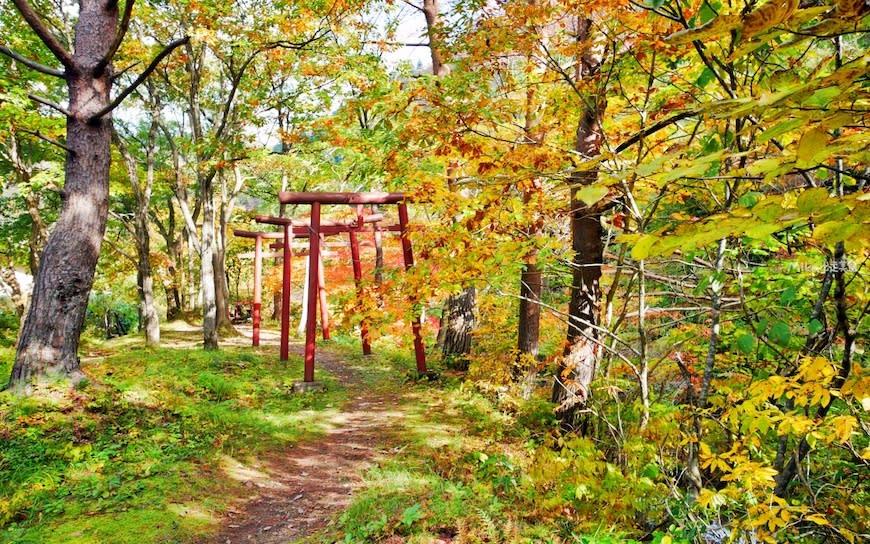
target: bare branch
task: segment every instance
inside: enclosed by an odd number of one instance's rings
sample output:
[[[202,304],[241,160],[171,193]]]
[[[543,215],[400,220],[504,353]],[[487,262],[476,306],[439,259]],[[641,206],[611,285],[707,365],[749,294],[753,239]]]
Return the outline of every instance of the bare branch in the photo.
[[[162,60],[178,47],[189,42],[189,36],[185,36],[176,40],[167,45],[152,61],[140,75],[112,101],[108,105],[97,112],[88,119],[88,122],[93,122],[97,120],[110,112],[114,109],[146,79],[157,67]]]
[[[34,101],[49,107],[65,115],[65,116],[72,117],[72,115],[67,109],[60,105],[47,99],[31,93],[27,95],[30,99]]]
[[[0,53],[4,54],[18,62],[38,72],[49,75],[61,78],[65,77],[64,72],[60,70],[43,65],[27,58],[4,46],[0,45]]]
[[[33,9],[31,5],[25,0],[12,0],[23,17],[28,24],[34,31],[40,39],[63,65],[68,69],[74,66],[72,55],[63,46],[58,39],[45,25],[39,16]]]
[[[698,115],[700,111],[687,111],[678,114],[649,126],[634,135],[615,148],[615,153],[619,153],[648,136],[654,133],[680,121]]]
[[[114,81],[118,80],[121,77],[127,72],[142,63],[139,61],[137,61],[116,73],[112,75],[111,79]]]
[[[93,73],[95,77],[99,77],[109,64],[119,48],[128,30],[133,7],[135,0],[127,0],[122,18],[114,40],[104,57],[96,66]],[[117,4],[117,0],[111,0],[107,6],[107,9],[111,8],[115,8]]]
[[[365,43],[372,45],[383,45],[387,46],[408,47],[429,47],[432,45],[430,43],[416,42],[401,42],[378,40],[370,40]]]
[[[301,42],[292,42],[284,40],[280,40],[269,43],[265,46],[263,50],[278,48],[301,50],[326,36],[330,32],[330,28],[323,28],[314,33],[311,37]]]
[[[400,1],[413,8],[421,12],[423,12],[423,7],[415,4],[409,0],[400,0]]]
[[[24,129],[19,129],[20,131],[34,136],[48,143],[58,147],[62,149],[73,156],[76,152],[69,147],[62,143],[56,140],[50,138],[43,135],[38,131],[32,131]]]

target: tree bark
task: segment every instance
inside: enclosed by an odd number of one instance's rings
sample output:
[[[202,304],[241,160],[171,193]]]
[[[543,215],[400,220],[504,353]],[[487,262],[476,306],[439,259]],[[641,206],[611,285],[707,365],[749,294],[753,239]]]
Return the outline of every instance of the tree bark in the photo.
[[[542,275],[537,263],[538,251],[537,247],[533,247],[525,262],[520,279],[520,294],[518,320],[517,345],[520,354],[526,354],[534,360],[538,356],[541,309],[540,305],[542,292]],[[535,87],[529,86],[526,92],[524,133],[527,140],[536,145],[540,145],[544,136],[539,132],[540,118],[536,104]],[[527,209],[532,209],[531,203],[535,195],[541,193],[541,186],[538,180],[530,180],[529,187],[523,190],[523,200]],[[523,226],[523,231],[530,239],[534,239],[543,230],[543,222],[540,218]],[[534,381],[535,368],[522,368],[522,364],[514,368],[514,379],[525,378],[527,385]],[[534,62],[531,57],[527,60],[530,73],[534,68]],[[526,387],[526,391],[530,394],[530,388]]]
[[[154,222],[165,242],[168,261],[167,268],[168,280],[164,285],[164,291],[166,296],[167,312],[167,321],[172,321],[181,318],[183,304],[181,289],[183,282],[180,274],[183,269],[179,266],[182,256],[183,249],[181,236],[177,233],[175,215],[175,209],[171,196],[166,202],[168,216],[165,226],[159,219],[155,218]]]
[[[566,428],[576,428],[579,422],[578,413],[588,399],[600,352],[598,345],[599,340],[598,317],[601,293],[599,284],[603,254],[601,214],[595,207],[591,207],[575,197],[577,188],[595,183],[598,176],[597,168],[576,173],[571,177],[571,232],[573,256],[567,339],[567,347],[560,362],[552,393],[552,401],[558,404],[559,419]],[[602,102],[585,107],[578,127],[575,148],[584,158],[599,155],[603,139],[601,120],[606,105]]]
[[[439,25],[439,7],[438,0],[423,0],[423,4],[422,11],[426,21],[427,35],[429,42],[429,48],[433,75],[438,76],[446,75],[449,71],[448,67],[444,64],[441,56],[438,23]]]
[[[444,357],[458,357],[455,366],[461,370],[467,370],[468,362],[465,356],[470,352],[473,331],[475,324],[476,292],[475,287],[467,287],[458,294],[449,297],[444,309],[447,314],[446,323],[444,327],[443,353]]]
[[[201,241],[200,246],[202,307],[203,305],[203,334],[204,348],[212,350],[218,348],[217,309],[215,273],[214,261],[215,241],[213,177],[208,177],[200,180],[203,218]]]
[[[16,128],[12,125],[9,130],[8,146],[7,150],[8,158],[15,172],[16,182],[23,194],[28,214],[31,220],[29,243],[29,267],[31,275],[35,277],[39,267],[40,257],[48,236],[48,230],[40,212],[41,198],[31,185],[33,170],[32,159],[25,160],[22,155]]]
[[[10,380],[12,386],[24,385],[36,376],[53,373],[74,376],[80,372],[80,363],[77,352],[96,266],[105,230],[108,208],[108,187],[111,152],[111,119],[110,113],[94,120],[89,119],[110,104],[111,69],[96,70],[99,63],[110,53],[111,41],[107,37],[116,36],[118,19],[117,4],[94,0],[80,0],[79,18],[76,25],[75,46],[65,73],[69,96],[66,145],[69,149],[65,163],[65,179],[60,216],[46,244],[35,280],[32,301],[21,335]]]
[[[542,273],[536,264],[530,262],[525,264],[520,280],[520,290],[518,336],[518,349],[520,353],[529,355],[533,358],[538,357],[540,324],[540,303],[542,292]]]
[[[39,195],[35,193],[31,187],[28,191],[25,197],[29,215],[31,219],[31,226],[29,242],[29,266],[31,274],[35,277],[38,271],[42,252],[48,237],[48,230],[44,222],[40,213],[40,199]]]

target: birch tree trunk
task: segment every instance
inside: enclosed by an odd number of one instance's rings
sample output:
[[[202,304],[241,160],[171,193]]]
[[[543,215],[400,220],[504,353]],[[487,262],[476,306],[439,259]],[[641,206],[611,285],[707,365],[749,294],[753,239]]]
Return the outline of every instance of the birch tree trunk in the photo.
[[[160,343],[160,323],[154,300],[153,278],[150,254],[150,224],[148,216],[153,184],[154,158],[154,148],[156,144],[156,124],[151,125],[146,152],[146,166],[147,170],[145,184],[141,183],[138,172],[138,164],[126,144],[117,132],[113,130],[113,138],[125,164],[135,199],[134,222],[134,233],[137,256],[137,268],[140,314],[145,334],[145,342],[147,347],[157,347]]]

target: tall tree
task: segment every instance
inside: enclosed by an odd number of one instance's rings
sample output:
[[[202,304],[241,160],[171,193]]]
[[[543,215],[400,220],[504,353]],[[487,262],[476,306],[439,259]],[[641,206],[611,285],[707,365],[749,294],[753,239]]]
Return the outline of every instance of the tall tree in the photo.
[[[27,67],[47,75],[61,78],[66,82],[69,101],[67,108],[34,95],[34,100],[51,107],[66,116],[66,158],[62,208],[57,223],[47,241],[35,282],[32,302],[20,337],[10,382],[14,386],[25,384],[34,377],[49,373],[73,375],[79,372],[78,345],[108,215],[108,185],[111,154],[111,112],[144,80],[163,58],[188,39],[184,37],[167,45],[135,81],[113,99],[111,95],[114,72],[112,61],[126,34],[133,8],[134,0],[128,0],[120,17],[117,1],[80,0],[73,44],[65,45],[26,0],[13,0],[21,16],[62,66],[57,68],[41,64],[5,47],[0,51]]]
[[[141,316],[144,329],[146,346],[153,347],[159,346],[160,342],[159,318],[154,297],[154,284],[151,259],[149,208],[154,185],[155,167],[155,159],[158,131],[156,120],[152,117],[145,143],[145,165],[146,169],[144,182],[139,178],[139,162],[133,155],[124,139],[117,131],[113,129],[113,138],[124,162],[134,198],[133,231],[136,242],[137,282]],[[152,107],[159,107],[157,103]]]
[[[577,413],[589,397],[590,389],[600,354],[599,341],[600,280],[603,257],[603,248],[600,206],[595,203],[591,205],[584,200],[582,189],[593,185],[598,178],[598,167],[586,168],[574,172],[569,179],[571,234],[571,245],[574,253],[571,270],[572,274],[568,320],[567,343],[553,387],[552,401],[559,404],[560,419],[569,427],[577,424]],[[582,45],[577,60],[572,86],[577,92],[581,111],[576,133],[574,149],[582,161],[594,161],[601,152],[604,139],[602,121],[606,105],[604,90],[599,83],[603,59],[593,46],[593,20],[585,15],[577,16],[575,26],[576,38]]]

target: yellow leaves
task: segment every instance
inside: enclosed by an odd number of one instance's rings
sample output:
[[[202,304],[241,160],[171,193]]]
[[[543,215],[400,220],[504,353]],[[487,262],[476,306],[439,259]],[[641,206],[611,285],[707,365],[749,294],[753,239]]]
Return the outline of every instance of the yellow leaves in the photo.
[[[694,41],[702,41],[722,36],[741,25],[741,20],[739,14],[723,14],[700,26],[680,31],[670,35],[664,40],[669,43],[676,45],[690,43]]]
[[[774,0],[754,10],[745,16],[743,23],[742,29],[744,37],[750,37],[765,31],[781,23],[794,13],[799,4],[798,0]]]
[[[858,422],[856,418],[850,415],[846,415],[833,418],[830,423],[830,426],[832,433],[831,437],[841,443],[847,443],[855,433],[858,426]]]
[[[821,382],[825,384],[829,383],[831,378],[835,376],[837,372],[832,362],[824,357],[805,357],[800,367],[797,375],[800,379],[812,382]]]
[[[652,234],[645,234],[636,241],[632,249],[632,257],[636,260],[642,260],[648,257],[651,249],[654,243],[661,239],[659,236]]]
[[[796,153],[797,157],[796,166],[799,168],[808,168],[820,162],[820,157],[826,154],[825,149],[829,141],[828,134],[824,129],[817,127],[804,133],[799,142]]]
[[[752,509],[750,517],[747,521],[748,528],[766,529],[771,532],[775,532],[780,529],[786,527],[793,518],[793,514],[790,508],[786,506],[775,506],[759,505]],[[776,540],[771,541],[776,542]]]
[[[836,15],[842,18],[853,18],[867,11],[867,8],[865,0],[838,0],[836,4]]]
[[[727,503],[727,496],[723,493],[706,488],[701,490],[697,500],[698,505],[704,508],[708,508],[719,509]]]
[[[781,435],[785,435],[792,434],[801,436],[806,434],[813,429],[815,424],[813,420],[801,414],[789,414],[782,417],[778,427],[778,433]]]
[[[804,521],[809,521],[818,525],[826,526],[830,526],[830,523],[824,515],[816,513],[818,514],[811,514],[803,517]]]

